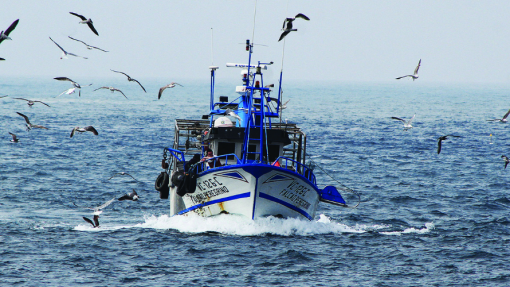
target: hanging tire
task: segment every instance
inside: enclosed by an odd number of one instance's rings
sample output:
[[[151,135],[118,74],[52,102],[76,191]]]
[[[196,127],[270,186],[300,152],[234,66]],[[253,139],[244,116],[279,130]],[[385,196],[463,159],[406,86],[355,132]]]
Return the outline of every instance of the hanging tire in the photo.
[[[160,198],[163,199],[168,199],[169,195],[169,177],[167,173],[165,172],[161,172],[159,176],[157,178],[155,184],[155,189],[160,192]]]

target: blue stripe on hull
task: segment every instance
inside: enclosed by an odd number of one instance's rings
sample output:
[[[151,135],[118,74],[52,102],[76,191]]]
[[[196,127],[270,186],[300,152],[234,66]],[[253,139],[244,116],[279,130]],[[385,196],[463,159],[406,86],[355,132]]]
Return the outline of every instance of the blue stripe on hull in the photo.
[[[274,197],[264,193],[260,192],[259,195],[260,197],[280,204],[297,212],[301,214],[310,220],[314,220],[313,219],[308,213],[303,210],[298,208],[293,205]]]
[[[195,205],[191,207],[181,211],[178,213],[176,214],[180,215],[194,210],[200,208],[210,205],[218,203],[223,202],[234,200],[242,198],[250,197],[250,192],[245,192],[247,193],[244,193],[232,196],[206,202],[201,204]]]

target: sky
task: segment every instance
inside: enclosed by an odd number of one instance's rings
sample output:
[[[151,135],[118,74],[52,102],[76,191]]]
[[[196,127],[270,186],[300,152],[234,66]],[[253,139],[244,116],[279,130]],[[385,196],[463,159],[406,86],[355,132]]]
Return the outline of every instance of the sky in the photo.
[[[109,69],[122,71],[137,79],[155,78],[176,81],[187,79],[208,81],[210,64],[219,66],[218,79],[239,79],[240,70],[225,67],[226,62],[247,63],[247,55],[244,45],[245,39],[253,39],[255,44],[253,58],[265,62],[273,61],[272,77],[276,78],[283,66],[284,79],[302,81],[366,82],[394,82],[396,77],[412,73],[421,58],[418,82],[465,83],[506,83],[510,81],[508,69],[510,62],[510,1],[479,1],[463,0],[441,1],[404,1],[280,0],[148,1],[115,0],[61,1],[18,0],[3,2],[0,11],[0,29],[5,30],[16,18],[21,20],[11,35],[12,41],[3,41],[0,45],[0,57],[5,58],[0,64],[0,83],[11,77],[52,77],[64,76],[74,79],[101,77],[119,77]],[[284,42],[278,42],[284,18],[298,14],[306,14],[312,20],[297,19],[293,25],[299,31],[290,33]],[[92,19],[100,36],[97,36],[69,12],[74,12]],[[67,51],[89,58],[85,59],[71,57],[66,60],[60,60],[61,52],[48,38],[49,36]],[[87,50],[83,44],[70,40],[69,36],[109,51]]]

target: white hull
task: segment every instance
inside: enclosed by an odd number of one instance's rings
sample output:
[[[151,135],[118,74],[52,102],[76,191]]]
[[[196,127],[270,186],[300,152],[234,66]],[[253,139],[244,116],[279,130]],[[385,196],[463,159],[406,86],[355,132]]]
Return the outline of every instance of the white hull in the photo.
[[[185,214],[192,212],[205,217],[226,213],[242,215],[253,219],[268,216],[277,216],[293,218],[306,218],[310,220],[314,218],[319,199],[319,191],[310,181],[298,174],[283,168],[260,164],[248,164],[223,167],[207,171],[198,177],[196,191],[191,194],[187,194],[182,197],[176,195],[175,188],[171,188],[170,215]]]

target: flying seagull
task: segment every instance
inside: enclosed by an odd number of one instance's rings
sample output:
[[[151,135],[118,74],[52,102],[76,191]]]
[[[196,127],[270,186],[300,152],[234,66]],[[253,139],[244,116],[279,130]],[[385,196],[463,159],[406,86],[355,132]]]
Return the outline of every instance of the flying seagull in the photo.
[[[397,80],[400,79],[407,77],[411,77],[413,80],[413,81],[417,79],[418,79],[419,75],[418,77],[418,71],[420,67],[421,63],[421,59],[420,59],[418,64],[414,71],[413,75],[407,75],[396,78]]]
[[[168,88],[172,88],[176,86],[177,85],[181,86],[181,87],[183,86],[177,83],[173,82],[169,84],[160,88],[158,95],[158,100],[160,99],[164,90]]]
[[[5,40],[12,40],[9,36],[10,33],[14,30],[17,25],[19,21],[19,19],[16,19],[7,29],[7,30],[0,32],[0,43]]]
[[[92,214],[96,215],[100,215],[102,213],[102,209],[106,208],[108,206],[117,199],[113,198],[112,199],[99,206],[95,207],[83,207],[76,205],[73,201],[73,205],[75,205],[77,207],[93,210],[95,212]]]
[[[56,45],[61,49],[63,53],[61,57],[59,58],[62,59],[67,59],[68,54],[69,55],[71,56],[80,57],[85,59],[89,59],[86,57],[78,56],[78,55],[71,53],[70,53],[66,51],[59,45],[50,37],[49,37],[51,41],[55,43],[55,45]]]
[[[413,128],[413,126],[411,124],[412,121],[414,120],[415,116],[414,114],[413,117],[409,120],[407,121],[403,119],[396,117],[390,117],[393,119],[402,121],[404,124],[404,131],[408,131],[406,130]]]
[[[70,12],[69,13],[80,18],[82,21],[78,22],[82,24],[87,24],[92,31],[94,33],[99,36],[99,35],[96,29],[94,28],[92,19],[88,19],[85,17],[76,13]]]
[[[98,134],[97,130],[92,126],[88,126],[83,128],[77,127],[75,127],[72,131],[70,135],[70,137],[74,137],[72,136],[76,133],[74,132],[79,132],[81,133],[89,131],[93,133],[93,134],[97,136]]]
[[[72,87],[74,88],[70,88],[62,92],[62,93],[55,97],[58,97],[63,94],[69,94],[67,95],[74,93],[76,89],[76,87]]]
[[[85,217],[83,217],[83,219],[91,224],[94,228],[99,227],[99,216],[102,212],[102,209],[106,208],[108,206],[113,202],[115,201],[115,198],[112,199],[97,207],[89,208],[91,207],[81,207],[88,209],[93,210],[94,217],[93,218],[94,222],[91,220]],[[81,206],[77,206],[73,201],[73,205],[79,207]]]
[[[130,77],[130,76],[123,72],[114,70],[111,69],[111,71],[118,73],[120,73],[126,76],[128,81],[133,81],[139,84],[140,86],[144,91],[145,92],[146,92],[145,88],[141,85],[139,81],[135,79]]]
[[[47,129],[49,128],[43,127],[45,126],[35,125],[31,124],[28,117],[25,115],[21,113],[17,112],[16,113],[24,118],[26,122],[27,131],[29,131],[33,128]]]
[[[96,91],[100,89],[107,89],[111,91],[113,94],[116,91],[120,92],[127,100],[127,96],[125,96],[125,94],[120,90],[113,87],[108,87],[104,86],[99,88],[98,88],[93,91]]]
[[[438,138],[438,148],[437,152],[439,155],[440,151],[441,153],[442,141],[447,139],[449,136],[454,137],[459,137],[461,136],[449,135],[444,135],[446,136],[442,136]]]
[[[503,155],[501,157],[505,162],[505,170],[507,166],[509,164],[510,160],[507,156]]]
[[[67,36],[71,39],[82,43],[86,46],[86,48],[90,50],[95,49],[105,52],[110,52],[105,50],[104,50],[94,46],[89,45],[83,41],[73,38],[69,36]]]
[[[108,180],[110,180],[118,175],[124,176],[122,175],[127,175],[135,180],[136,180],[133,176],[126,172],[119,172],[121,173],[117,173],[110,177]]]
[[[136,201],[140,198],[137,194],[135,190],[133,188],[133,192],[126,194],[118,199],[118,201],[129,200]]]
[[[510,114],[510,110],[508,110],[508,112],[504,115],[502,119],[491,119],[486,121],[498,121],[502,123],[506,123],[507,122],[507,118],[509,115]]]
[[[49,105],[41,101],[36,100],[32,100],[21,98],[13,98],[16,99],[23,100],[27,101],[28,106],[31,107],[37,102],[38,102],[47,106],[50,107]]]
[[[69,78],[65,77],[56,77],[53,79],[60,81],[68,81],[72,83],[74,87],[75,88],[79,89],[79,96],[81,96],[81,89],[82,87],[78,83],[74,81]],[[93,84],[90,84],[86,86],[90,86]],[[74,90],[73,91],[74,93]]]
[[[291,99],[288,100],[284,103],[282,104],[280,101],[280,110],[286,109],[287,107],[287,105],[290,100]]]
[[[284,20],[282,30],[284,30],[284,31],[281,35],[278,41],[281,41],[287,35],[292,31],[297,31],[297,29],[293,29],[293,22],[296,18],[300,18],[308,21],[310,20],[306,15],[299,13],[293,18],[287,18]]]
[[[16,135],[10,132],[9,133],[12,137],[11,143],[12,142],[19,142],[19,140]]]

